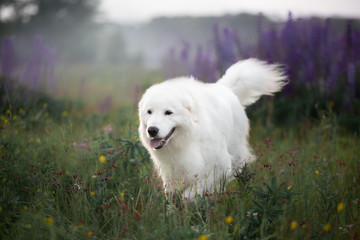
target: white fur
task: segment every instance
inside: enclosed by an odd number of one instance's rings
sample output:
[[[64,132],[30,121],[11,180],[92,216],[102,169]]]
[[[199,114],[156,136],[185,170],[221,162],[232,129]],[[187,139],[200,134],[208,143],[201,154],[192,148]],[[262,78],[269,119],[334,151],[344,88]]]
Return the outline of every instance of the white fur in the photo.
[[[248,106],[255,102],[259,99],[261,95],[273,95],[273,93],[280,91],[285,84],[286,86],[286,77],[281,70],[280,65],[274,64],[267,64],[266,62],[253,58],[244,61],[240,61],[236,63],[227,69],[225,75],[217,82],[231,88],[238,97],[240,101],[243,106]]]
[[[139,104],[139,113],[140,123],[139,130],[141,141],[150,154],[155,166],[163,180],[165,191],[174,192],[181,192],[185,197],[193,199],[196,193],[201,194],[205,191],[212,191],[219,186],[221,179],[229,178],[234,171],[240,170],[244,163],[253,161],[254,157],[249,149],[248,142],[249,122],[245,112],[244,107],[256,101],[260,96],[265,94],[270,95],[281,89],[286,79],[277,65],[270,65],[256,59],[247,59],[239,62],[230,67],[225,74],[217,83],[211,84],[200,82],[192,78],[184,77],[169,80],[151,87],[145,92]],[[169,139],[161,149],[155,150],[150,145],[151,136],[148,132],[148,127],[157,127],[159,131],[156,138],[164,139],[169,134]],[[176,128],[171,137],[169,132],[174,128]],[[165,115],[166,111],[173,113]]]

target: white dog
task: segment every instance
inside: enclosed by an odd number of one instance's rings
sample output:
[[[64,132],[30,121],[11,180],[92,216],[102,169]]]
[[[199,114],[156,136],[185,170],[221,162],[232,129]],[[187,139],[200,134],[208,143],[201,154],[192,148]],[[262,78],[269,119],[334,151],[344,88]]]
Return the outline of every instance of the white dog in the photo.
[[[205,191],[214,191],[219,185],[222,179],[230,177],[236,170],[240,170],[243,165],[255,159],[250,150],[248,142],[249,122],[245,112],[245,107],[255,102],[262,95],[271,95],[280,90],[285,84],[286,78],[278,65],[270,65],[256,59],[248,59],[239,62],[230,67],[222,78],[215,83],[204,83],[191,78],[183,77],[165,81],[149,88],[144,94],[139,104],[139,113],[140,123],[139,130],[141,141],[150,154],[157,170],[163,181],[165,192],[181,192],[185,198],[193,199],[196,194],[201,194]]]

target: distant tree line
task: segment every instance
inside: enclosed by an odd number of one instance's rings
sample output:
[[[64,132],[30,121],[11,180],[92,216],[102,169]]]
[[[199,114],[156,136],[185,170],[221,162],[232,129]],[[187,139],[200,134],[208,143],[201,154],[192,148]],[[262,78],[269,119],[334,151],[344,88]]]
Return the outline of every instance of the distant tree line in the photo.
[[[93,18],[97,12],[98,0],[2,0],[0,3],[0,13],[4,14],[7,13],[7,17],[0,15],[0,38],[2,39],[6,36],[15,36],[17,48],[21,50],[22,57],[25,58],[29,55],[31,40],[34,36],[39,35],[51,46],[58,50],[58,56],[67,60],[82,61],[92,57],[96,48],[96,32],[98,25],[94,23]]]

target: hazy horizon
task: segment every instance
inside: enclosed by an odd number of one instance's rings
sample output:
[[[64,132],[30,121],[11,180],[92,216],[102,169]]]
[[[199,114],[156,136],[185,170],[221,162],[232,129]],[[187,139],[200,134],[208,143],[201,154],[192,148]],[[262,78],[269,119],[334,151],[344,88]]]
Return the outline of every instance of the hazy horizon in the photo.
[[[321,0],[313,1],[309,0],[297,1],[289,1],[277,0],[270,3],[266,0],[254,0],[250,2],[246,1],[230,0],[217,1],[213,0],[207,1],[203,0],[193,1],[185,0],[180,2],[173,0],[155,0],[147,2],[143,2],[139,0],[126,1],[110,0],[100,0],[98,21],[102,21],[120,23],[136,23],[147,22],[157,17],[170,17],[187,16],[191,17],[204,16],[220,16],[228,14],[239,14],[244,13],[253,14],[257,14],[261,13],[273,19],[286,19],[290,11],[295,18],[315,16],[316,17],[336,17],[355,18],[360,19],[360,1],[356,0],[335,0],[331,1]]]

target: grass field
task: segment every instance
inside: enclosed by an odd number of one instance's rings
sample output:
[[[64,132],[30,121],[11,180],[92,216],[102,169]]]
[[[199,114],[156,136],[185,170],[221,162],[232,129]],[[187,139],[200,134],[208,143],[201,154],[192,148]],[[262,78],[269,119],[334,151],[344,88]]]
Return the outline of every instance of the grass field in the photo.
[[[81,107],[73,107],[81,88],[81,73],[77,77],[70,69],[57,90],[57,94],[72,100],[65,104],[58,104],[58,100],[50,98],[39,98],[33,105],[9,104],[1,115],[0,144],[0,239],[355,239],[360,238],[360,143],[357,135],[342,131],[337,124],[336,117],[329,111],[322,114],[321,120],[303,123],[290,127],[263,125],[253,119],[250,142],[258,160],[244,169],[234,180],[212,194],[207,193],[192,203],[177,196],[164,196],[161,180],[157,177],[148,154],[139,141],[137,130],[138,121],[134,106],[134,82],[114,81],[113,76],[132,76],[130,72],[123,75],[108,70],[109,80],[97,81],[96,68],[88,76],[96,76],[87,80]],[[110,94],[114,100],[111,107],[102,113],[97,110],[99,100]],[[159,80],[158,74],[135,73],[136,77],[146,84]],[[69,86],[67,81],[75,81]]]
[[[87,112],[103,112],[100,105],[108,99],[111,99],[110,106],[106,106],[106,111],[114,110],[125,105],[131,105],[139,99],[141,93],[141,89],[155,82],[160,82],[163,78],[160,72],[155,70],[152,71],[148,70],[144,71],[141,66],[133,65],[128,65],[122,66],[107,64],[93,64],[83,63],[85,64],[65,65],[61,65],[57,70],[56,75],[58,78],[58,87],[54,91],[56,96],[73,100],[79,100],[85,103],[84,109]]]

